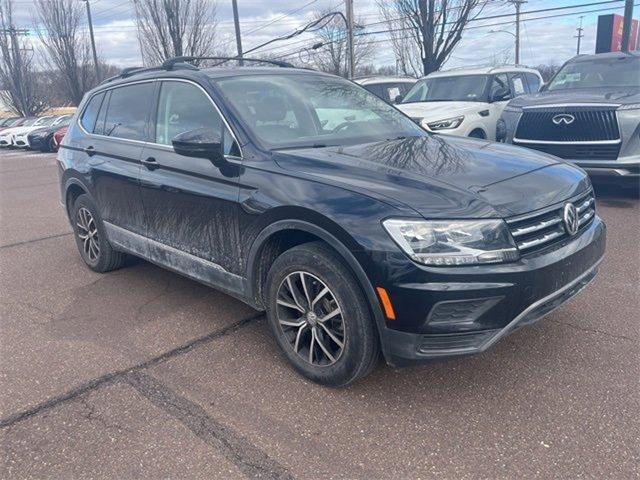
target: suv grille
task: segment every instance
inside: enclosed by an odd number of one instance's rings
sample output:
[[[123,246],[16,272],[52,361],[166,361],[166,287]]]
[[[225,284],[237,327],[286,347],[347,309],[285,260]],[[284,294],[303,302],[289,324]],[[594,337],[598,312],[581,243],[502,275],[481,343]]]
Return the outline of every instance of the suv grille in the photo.
[[[514,144],[546,153],[565,159],[586,160],[616,160],[618,156],[621,147],[620,143],[612,144],[556,144],[534,143],[519,143],[515,140]]]
[[[552,107],[529,109],[524,110],[518,125],[515,137],[519,139],[545,141],[570,142],[591,142],[596,141],[619,140],[620,138],[615,107],[605,106],[567,106],[565,107]],[[565,122],[572,119],[569,124]],[[564,121],[562,115],[566,115]],[[558,123],[553,122],[555,118]]]
[[[567,203],[573,203],[578,211],[579,225],[578,234],[586,228],[593,220],[595,216],[595,200],[592,190],[571,200],[534,213],[511,218],[507,220],[511,233],[520,251],[524,254],[536,251],[569,237],[564,222],[564,208]]]

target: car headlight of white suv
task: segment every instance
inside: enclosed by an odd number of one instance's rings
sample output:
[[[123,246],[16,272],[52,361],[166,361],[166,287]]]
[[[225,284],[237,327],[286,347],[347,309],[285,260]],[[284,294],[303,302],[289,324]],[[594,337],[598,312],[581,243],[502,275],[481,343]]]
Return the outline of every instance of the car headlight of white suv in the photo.
[[[432,131],[447,130],[458,128],[462,123],[464,119],[464,116],[455,117],[446,119],[433,122],[426,122],[425,118],[422,121],[422,126]]]

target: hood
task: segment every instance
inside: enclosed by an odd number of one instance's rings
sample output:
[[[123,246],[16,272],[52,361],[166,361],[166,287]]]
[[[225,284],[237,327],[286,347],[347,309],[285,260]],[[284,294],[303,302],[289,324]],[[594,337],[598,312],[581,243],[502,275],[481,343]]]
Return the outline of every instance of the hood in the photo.
[[[0,135],[6,135],[15,134],[23,128],[26,128],[24,127],[12,127],[4,129],[0,133]]]
[[[28,126],[26,127],[16,127],[11,133],[15,135],[24,135],[29,133],[40,128],[43,128],[43,126]]]
[[[275,160],[281,168],[385,200],[390,199],[409,207],[426,218],[472,218],[507,217],[532,211],[566,199],[589,188],[589,180],[582,170],[549,155],[509,145],[459,137],[445,137],[428,135],[352,146],[286,150],[275,152]]]
[[[534,94],[519,96],[509,102],[509,106],[515,106],[524,107],[533,105],[538,106],[571,103],[592,103],[615,104],[629,104],[640,103],[640,88],[634,87],[617,88],[609,87],[600,87],[598,88],[591,88],[567,90],[545,91]]]
[[[448,102],[423,102],[409,103],[396,105],[396,107],[411,118],[423,118],[430,122],[442,120],[466,114],[477,113],[487,108],[487,104],[483,102],[446,101]]]

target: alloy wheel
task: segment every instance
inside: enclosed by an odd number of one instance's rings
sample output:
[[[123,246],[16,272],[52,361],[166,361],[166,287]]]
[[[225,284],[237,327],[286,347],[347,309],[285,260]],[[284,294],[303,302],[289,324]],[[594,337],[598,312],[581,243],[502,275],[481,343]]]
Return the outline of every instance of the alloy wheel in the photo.
[[[78,228],[77,233],[78,238],[82,241],[83,250],[86,257],[92,262],[97,261],[100,251],[97,226],[94,218],[89,210],[82,206],[77,213],[77,220],[76,224]]]
[[[280,285],[277,294],[277,319],[282,332],[293,351],[304,360],[314,366],[322,367],[331,365],[338,361],[343,352],[346,338],[345,333],[345,327],[342,310],[330,288],[319,278],[307,272],[297,271],[287,275]]]

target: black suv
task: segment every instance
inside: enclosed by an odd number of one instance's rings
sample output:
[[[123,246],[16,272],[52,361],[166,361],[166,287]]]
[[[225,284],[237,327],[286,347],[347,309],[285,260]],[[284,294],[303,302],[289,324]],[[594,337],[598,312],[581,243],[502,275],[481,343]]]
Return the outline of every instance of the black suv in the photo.
[[[581,169],[548,155],[507,145],[472,139],[434,136],[419,128],[412,120],[356,84],[331,75],[285,67],[224,67],[196,69],[180,59],[169,60],[161,67],[126,72],[88,92],[59,150],[61,196],[82,258],[94,271],[105,272],[120,267],[130,253],[219,289],[267,313],[272,332],[285,355],[298,371],[316,382],[342,386],[370,372],[382,354],[389,364],[398,366],[429,359],[482,352],[514,329],[539,319],[582,289],[594,277],[605,249],[605,226],[596,213],[590,180]]]

